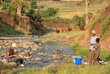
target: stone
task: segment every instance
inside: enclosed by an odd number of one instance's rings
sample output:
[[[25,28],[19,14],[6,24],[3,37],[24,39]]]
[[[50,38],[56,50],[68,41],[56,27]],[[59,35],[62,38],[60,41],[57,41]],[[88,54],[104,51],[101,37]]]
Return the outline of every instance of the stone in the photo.
[[[13,68],[17,67],[17,63],[15,62],[11,62],[7,64],[7,67],[12,68]]]
[[[34,59],[37,61],[40,61],[44,59],[38,57]]]

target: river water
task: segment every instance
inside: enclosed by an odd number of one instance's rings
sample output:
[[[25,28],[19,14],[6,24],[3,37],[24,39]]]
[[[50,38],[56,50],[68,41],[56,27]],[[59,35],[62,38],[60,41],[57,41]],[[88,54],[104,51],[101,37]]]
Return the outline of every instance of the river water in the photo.
[[[30,59],[27,61],[25,61],[29,63],[26,64],[26,67],[43,67],[48,66],[52,64],[62,64],[66,62],[65,59],[67,57],[72,57],[74,55],[74,51],[72,50],[71,49],[69,45],[67,44],[63,44],[63,42],[58,40],[48,40],[46,41],[42,41],[38,42],[39,46],[39,48],[35,51],[33,52],[31,56],[32,56],[31,59]],[[40,60],[36,60],[36,58],[40,58]]]

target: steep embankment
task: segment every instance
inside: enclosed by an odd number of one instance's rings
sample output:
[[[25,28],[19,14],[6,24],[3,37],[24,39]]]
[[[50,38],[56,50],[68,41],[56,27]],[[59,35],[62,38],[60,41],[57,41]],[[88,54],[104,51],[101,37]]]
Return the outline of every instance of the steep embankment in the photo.
[[[13,33],[9,33],[9,32],[11,32],[11,31],[10,31],[12,29],[13,31],[12,32],[14,32],[14,30],[17,31],[21,32],[22,34],[41,34],[43,31],[45,29],[44,26],[41,23],[36,20],[32,19],[31,17],[28,17],[28,16],[23,16],[21,17],[16,15],[16,16],[12,16],[13,15],[7,14],[3,12],[0,12],[0,22],[1,22],[0,27],[1,28],[0,31],[3,31],[4,28],[2,28],[5,23],[5,27],[6,27],[5,29],[7,28],[7,31],[5,31],[2,33],[9,35],[11,34],[14,35],[15,33],[13,34]],[[7,28],[7,26],[10,26],[10,30]],[[8,33],[4,33],[8,31]],[[16,34],[19,34],[16,32]],[[1,34],[2,35],[2,34]]]
[[[92,29],[95,29],[98,35],[100,36],[101,40],[101,44],[102,48],[106,50],[110,50],[110,37],[109,39],[110,33],[110,6],[109,6],[105,8],[100,14],[97,18],[93,25],[92,24]]]
[[[89,41],[91,34],[91,30],[93,30],[94,29],[99,37],[101,38],[101,48],[107,50],[109,50],[110,52],[110,37],[109,39],[110,35],[110,6],[107,7],[103,10],[101,12],[97,12],[99,13],[91,19],[91,22],[93,23],[89,24],[88,30],[87,28],[87,31],[86,31],[81,35],[75,38],[75,41],[80,42],[80,44],[81,44],[86,47],[88,47],[89,43]]]

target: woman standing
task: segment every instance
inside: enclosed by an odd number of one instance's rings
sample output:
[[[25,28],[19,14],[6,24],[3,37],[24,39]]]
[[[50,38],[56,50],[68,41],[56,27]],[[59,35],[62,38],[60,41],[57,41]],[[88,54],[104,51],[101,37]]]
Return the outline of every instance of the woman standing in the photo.
[[[98,38],[96,34],[95,30],[92,30],[91,34],[92,32],[92,36],[90,42],[90,46],[89,50],[90,48],[89,52],[89,56],[88,60],[89,64],[93,64],[94,57],[95,53],[95,45],[97,44],[96,39]]]

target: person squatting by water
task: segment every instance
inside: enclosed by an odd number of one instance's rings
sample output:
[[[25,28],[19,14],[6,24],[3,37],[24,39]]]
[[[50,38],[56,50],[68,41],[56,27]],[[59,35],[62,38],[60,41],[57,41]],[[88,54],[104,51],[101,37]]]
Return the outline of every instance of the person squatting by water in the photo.
[[[9,49],[8,53],[6,54],[7,56],[7,61],[10,62],[16,62],[18,66],[19,65],[23,67],[24,66],[23,61],[23,59],[18,57],[16,51],[15,53],[16,47],[16,43],[13,43]]]

